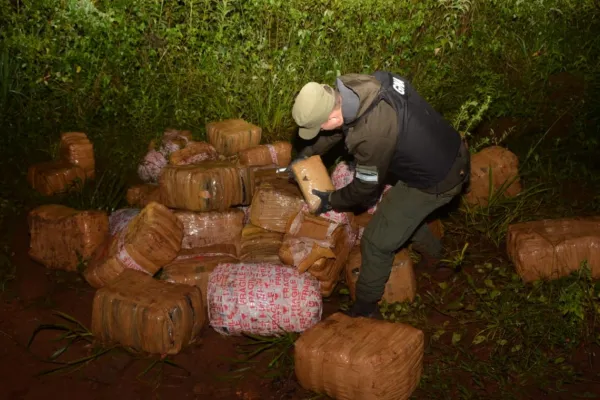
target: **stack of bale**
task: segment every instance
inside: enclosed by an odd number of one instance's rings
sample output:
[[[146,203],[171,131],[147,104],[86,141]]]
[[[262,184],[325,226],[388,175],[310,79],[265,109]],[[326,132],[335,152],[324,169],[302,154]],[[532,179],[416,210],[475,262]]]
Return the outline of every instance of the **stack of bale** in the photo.
[[[66,132],[61,134],[60,147],[59,151],[60,155],[60,159],[52,161],[34,164],[29,167],[27,177],[29,185],[35,190],[43,195],[48,196],[65,193],[71,190],[79,190],[84,182],[95,177],[95,161],[93,145],[88,139],[86,134],[81,132]]]
[[[223,335],[257,334],[274,335],[283,331],[312,332],[297,350],[301,361],[307,353],[332,353],[337,334],[324,341],[317,340],[322,329],[335,331],[331,325],[356,333],[347,338],[348,344],[364,340],[383,345],[376,331],[389,330],[390,337],[411,337],[406,343],[387,343],[380,351],[387,354],[391,348],[403,379],[392,385],[388,392],[400,396],[411,391],[420,374],[422,339],[419,330],[371,321],[354,322],[338,317],[321,322],[323,298],[329,296],[348,270],[343,269],[354,260],[353,277],[361,256],[356,254],[358,233],[353,214],[330,212],[314,216],[319,201],[311,189],[332,190],[336,188],[318,155],[294,164],[295,182],[289,181],[287,173],[278,174],[278,168],[289,166],[291,159],[291,144],[282,142],[261,145],[261,128],[238,119],[210,123],[207,127],[208,142],[195,142],[187,131],[167,130],[159,141],[152,144],[138,171],[144,183],[130,188],[126,199],[132,208],[121,209],[111,214],[75,211],[68,209],[37,209],[31,214],[32,256],[52,268],[75,269],[81,260],[88,262],[82,276],[97,290],[92,310],[92,332],[103,343],[118,343],[149,353],[175,354],[195,341],[207,323]],[[389,301],[411,300],[416,285],[400,286],[400,281],[413,272],[408,258],[402,252],[394,266],[398,270],[386,291]],[[48,233],[72,229],[77,240],[66,241]],[[371,359],[356,359],[342,368],[357,368]],[[35,244],[45,235],[56,237],[55,241],[48,245]],[[300,380],[310,389],[323,390],[307,377]],[[339,382],[336,390],[351,390],[352,382]]]

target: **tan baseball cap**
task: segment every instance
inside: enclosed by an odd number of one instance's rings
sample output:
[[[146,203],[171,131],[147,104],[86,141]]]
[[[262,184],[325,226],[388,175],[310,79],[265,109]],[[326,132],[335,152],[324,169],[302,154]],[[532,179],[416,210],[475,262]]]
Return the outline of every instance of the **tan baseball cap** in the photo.
[[[335,105],[335,92],[330,86],[313,82],[308,82],[300,91],[296,97],[292,111],[292,115],[296,123],[300,127],[299,136],[303,139],[310,140],[317,136],[321,129],[321,125],[327,121]]]

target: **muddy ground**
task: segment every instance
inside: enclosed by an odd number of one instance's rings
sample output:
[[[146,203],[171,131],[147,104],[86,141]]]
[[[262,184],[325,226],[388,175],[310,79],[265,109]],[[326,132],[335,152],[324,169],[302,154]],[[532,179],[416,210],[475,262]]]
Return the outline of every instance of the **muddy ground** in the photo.
[[[147,373],[142,374],[158,358],[134,356],[122,351],[110,352],[76,371],[55,375],[35,376],[41,372],[58,366],[43,361],[63,345],[53,340],[59,334],[55,332],[42,332],[37,336],[30,349],[25,348],[33,332],[39,325],[62,322],[51,313],[56,310],[66,313],[89,327],[94,290],[75,273],[50,271],[30,259],[27,254],[29,241],[25,216],[20,216],[10,225],[15,227],[13,263],[17,266],[16,279],[9,283],[1,298],[0,317],[0,391],[4,400],[61,398],[92,399],[160,399],[167,398],[190,399],[310,399],[316,396],[298,386],[293,375],[287,377],[267,378],[265,365],[273,358],[268,355],[258,358],[259,363],[242,373],[235,372],[245,366],[230,360],[241,357],[237,352],[239,344],[248,343],[247,339],[222,337],[208,326],[198,342],[170,359],[184,369],[160,363]],[[550,395],[535,388],[523,389],[523,399],[574,399],[573,393],[600,394],[600,383],[592,383],[599,380],[600,364],[589,367],[589,355],[583,353],[575,361],[588,381],[572,385],[567,393]],[[79,344],[71,347],[59,360],[73,360],[90,355],[93,350],[89,345]],[[336,311],[341,303],[346,300],[344,296],[335,295],[325,303],[324,317]],[[468,374],[448,376],[451,381],[450,388],[456,384],[469,385],[471,378]],[[446,316],[432,311],[429,317],[433,323],[442,324]],[[435,352],[426,351],[424,363],[435,363],[438,356]],[[414,394],[414,399],[428,399],[427,392],[419,388]],[[487,398],[503,398],[490,386]],[[468,398],[454,390],[445,398]],[[419,291],[426,291],[428,287],[420,287]]]

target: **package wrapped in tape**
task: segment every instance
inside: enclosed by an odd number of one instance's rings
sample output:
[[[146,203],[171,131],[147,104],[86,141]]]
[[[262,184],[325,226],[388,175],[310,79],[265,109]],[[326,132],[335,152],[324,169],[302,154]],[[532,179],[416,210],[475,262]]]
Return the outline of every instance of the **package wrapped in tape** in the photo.
[[[85,133],[79,132],[66,132],[61,134],[60,150],[61,158],[70,164],[79,166],[84,170],[87,178],[92,180],[95,176],[95,160],[93,144],[90,141]]]
[[[300,274],[294,269],[279,264],[263,263],[240,263],[238,264],[220,264],[209,277],[208,290],[208,309],[210,325],[218,332],[224,335],[240,335],[244,333],[267,336],[278,335],[287,332],[302,332],[320,322],[323,305],[319,290],[319,283],[310,274]]]
[[[412,302],[416,296],[417,290],[417,285],[413,262],[407,250],[403,249],[395,255],[391,272],[386,285],[382,300],[388,303],[403,302],[407,301]],[[346,283],[348,286],[352,300],[356,300],[356,283],[360,274],[361,264],[362,260],[360,246],[354,246],[350,253],[346,264],[345,273]]]
[[[296,267],[300,273],[307,271],[316,263],[323,265],[327,259],[333,259],[337,256],[332,249],[331,244],[326,241],[319,241],[308,238],[299,238],[288,235],[284,235],[282,243],[278,254],[281,262],[287,265]]]
[[[250,220],[252,224],[274,232],[284,233],[286,229],[289,219],[300,211],[304,203],[301,194],[296,185],[282,180],[275,180],[277,181],[267,182],[262,184],[257,188],[253,198],[250,210]]]
[[[221,263],[236,263],[239,261],[234,254],[228,254],[227,251],[212,247],[207,249],[206,254],[199,251],[203,249],[195,249],[194,252],[182,252],[170,263],[164,266],[160,278],[165,281],[196,286],[200,289],[204,300],[206,300],[206,296],[208,292],[208,279],[213,270]],[[223,250],[226,252],[218,252]]]
[[[160,141],[154,140],[151,141],[146,155],[138,167],[138,176],[146,183],[157,183],[164,169],[168,163],[169,158],[171,154],[185,148],[188,143],[191,139],[191,133],[188,131],[180,131],[169,129],[163,135]]]
[[[126,228],[131,220],[141,212],[141,209],[137,208],[124,208],[115,211],[109,215],[109,232],[112,237]]]
[[[276,232],[269,231],[251,224],[246,224],[242,231],[240,255],[240,260],[247,262],[268,262],[279,263],[279,251],[282,244],[284,234]]]
[[[111,282],[96,292],[93,302],[91,331],[96,339],[102,343],[123,345],[152,354],[174,355],[190,344],[194,343],[207,321],[205,314],[203,298],[199,287],[156,280],[141,271],[127,270]]]
[[[218,153],[224,156],[231,156],[235,155],[241,151],[251,147],[259,145],[261,140],[262,129],[259,127],[242,119],[228,119],[220,121],[214,121],[207,124],[206,129],[209,142],[215,147]]]
[[[238,157],[241,164],[249,166],[260,166],[275,165],[281,167],[287,166],[291,161],[291,155],[292,145],[288,142],[279,141],[271,144],[261,145],[248,148],[239,152]]]
[[[79,265],[89,260],[97,249],[105,243],[109,229],[109,222],[107,213],[103,211],[80,211],[61,205],[42,205],[29,212],[28,219],[30,238],[29,256],[38,262],[51,269],[58,269],[70,271],[76,271]]]
[[[301,386],[307,390],[326,395],[339,400],[408,400],[418,385],[422,374],[424,349],[424,335],[422,331],[406,324],[383,321],[367,318],[352,318],[340,313],[335,313],[309,330],[305,331],[295,343],[295,374]]]
[[[166,166],[160,178],[161,200],[167,207],[193,211],[223,211],[235,205],[247,205],[251,199],[248,190],[248,175],[246,169],[226,161],[214,161],[191,165],[183,165],[179,166],[171,165]]]
[[[308,272],[320,281],[321,287],[321,293],[323,297],[329,297],[332,293],[340,278],[347,262],[348,257],[355,243],[355,235],[349,226],[344,226],[335,244],[333,250],[335,257],[327,260],[322,263],[316,263],[309,267]]]
[[[175,216],[183,223],[183,232],[182,249],[187,249],[200,248],[217,244],[231,244],[237,249],[234,255],[238,256],[241,243],[244,215],[243,211],[236,209],[231,209],[221,212],[206,212],[202,213],[187,211],[174,211]]]
[[[181,248],[181,243],[183,236],[183,225],[171,211],[159,203],[152,202],[130,220],[128,224],[114,235],[96,253],[84,272],[85,279],[91,286],[98,288],[103,286],[118,276],[126,269],[135,269],[153,275],[163,266],[174,260]]]
[[[492,176],[492,193],[496,193],[500,190],[504,188],[503,195],[507,197],[513,197],[520,193],[522,190],[519,174],[519,160],[517,156],[509,150],[499,146],[491,146],[483,149],[477,153],[471,156],[471,171],[469,192],[464,196],[468,204],[484,206],[488,204],[490,191],[490,173]]]
[[[69,163],[65,161],[52,161],[30,165],[28,169],[28,182],[33,189],[46,196],[51,196],[55,194],[62,194],[72,190],[79,190],[86,179],[86,172],[80,167]]]
[[[314,213],[318,208],[321,202],[320,198],[311,192],[315,189],[323,192],[334,191],[335,189],[326,168],[318,154],[296,163],[291,167],[296,180],[299,186],[311,213]]]
[[[582,262],[586,261],[594,279],[600,278],[600,216],[584,218],[575,218],[549,219],[513,224],[509,226],[507,234],[507,253],[515,265],[516,271],[525,282],[556,279],[566,276],[580,268]]]
[[[189,141],[185,147],[173,152],[169,155],[169,163],[175,165],[184,165],[197,164],[206,161],[214,161],[218,159],[218,155],[216,149],[208,143],[199,141]]]
[[[140,207],[144,207],[148,204],[153,201],[161,203],[160,192],[160,188],[158,184],[138,184],[132,186],[127,190],[126,197],[127,204],[131,206]]]
[[[286,227],[285,233],[295,237],[308,238],[319,240],[327,240],[332,242],[336,241],[333,237],[335,232],[339,229],[341,224],[334,222],[323,217],[310,214],[304,210],[294,215],[290,218]]]

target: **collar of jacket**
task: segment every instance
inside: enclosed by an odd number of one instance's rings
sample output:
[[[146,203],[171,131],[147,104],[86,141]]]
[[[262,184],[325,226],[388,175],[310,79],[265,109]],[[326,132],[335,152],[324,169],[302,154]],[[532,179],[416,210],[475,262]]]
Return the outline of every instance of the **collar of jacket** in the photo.
[[[346,74],[337,78],[336,83],[337,88],[342,98],[342,112],[344,119],[344,123],[342,130],[346,133],[351,126],[355,125],[362,116],[370,109],[373,102],[377,101],[381,86],[380,82],[373,75],[357,74]]]

